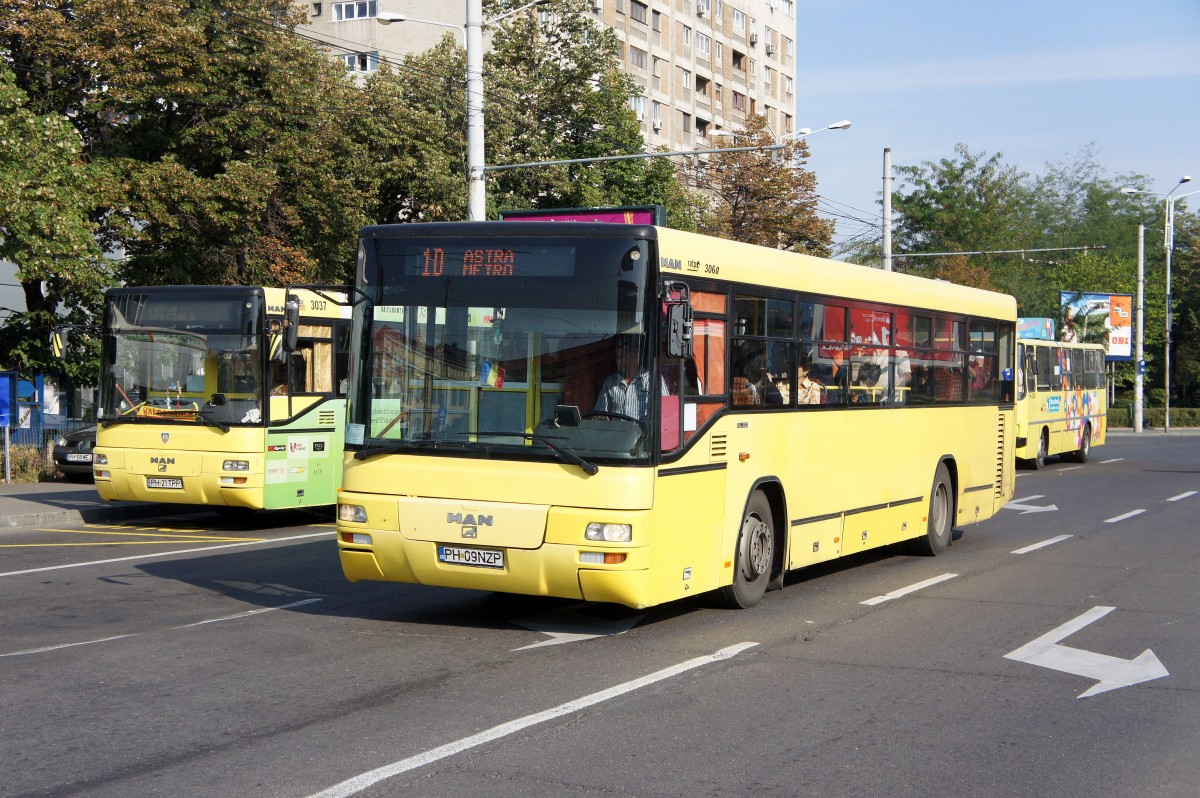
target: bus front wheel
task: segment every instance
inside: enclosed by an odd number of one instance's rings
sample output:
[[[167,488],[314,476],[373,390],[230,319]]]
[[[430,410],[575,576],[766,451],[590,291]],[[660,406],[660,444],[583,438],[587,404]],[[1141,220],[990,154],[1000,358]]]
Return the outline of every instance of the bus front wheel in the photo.
[[[926,534],[909,542],[909,551],[913,554],[931,556],[944,552],[951,543],[954,515],[954,490],[949,471],[944,463],[939,463],[930,492]]]
[[[1032,462],[1034,469],[1038,470],[1042,469],[1045,465],[1046,458],[1048,453],[1048,431],[1042,430],[1039,439],[1039,444],[1037,452]]]
[[[757,490],[748,502],[740,528],[735,556],[733,583],[718,589],[716,597],[720,605],[731,608],[747,608],[754,605],[761,599],[767,588],[774,559],[775,539],[773,518],[770,505],[763,493]]]
[[[1090,442],[1091,434],[1090,425],[1085,424],[1080,443],[1080,448],[1074,453],[1074,459],[1080,463],[1087,463],[1090,458]]]

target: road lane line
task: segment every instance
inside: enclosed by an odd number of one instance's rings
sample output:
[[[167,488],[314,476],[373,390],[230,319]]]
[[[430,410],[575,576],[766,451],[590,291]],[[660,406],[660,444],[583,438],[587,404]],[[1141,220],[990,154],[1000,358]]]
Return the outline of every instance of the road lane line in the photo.
[[[100,639],[70,643],[59,644],[33,649],[4,653],[0,653],[0,657],[6,657],[35,654],[73,647],[87,645],[112,641],[134,636],[134,634],[125,634]]]
[[[289,609],[321,601],[323,598],[311,598],[276,607],[260,608],[230,615],[191,623],[173,627],[170,629],[185,629],[215,623],[245,618],[264,613],[280,610]]]
[[[574,713],[697,668],[728,659],[758,644],[753,642],[744,642],[720,650],[710,655],[695,658],[595,693],[590,694],[547,710],[510,721],[470,736],[361,774],[314,794],[309,798],[348,798],[382,781],[551,720]]]
[[[1144,509],[1137,509],[1112,518],[1106,519],[1103,523],[1116,523],[1137,516],[1147,511]]]
[[[891,592],[885,595],[877,597],[860,602],[860,604],[872,606],[891,600],[956,577],[959,576],[957,574],[947,573]]]
[[[1126,458],[1112,458],[1114,459],[1104,460],[1099,463],[1101,464],[1109,464],[1122,461]]]
[[[259,539],[238,543],[224,544],[197,548],[155,553],[118,558],[67,564],[15,571],[5,572],[0,572],[0,577],[5,577],[47,572],[58,570],[116,563],[133,561],[152,558],[195,553],[202,553],[222,549],[282,542],[329,536],[332,532],[322,532],[271,539]]]
[[[1074,536],[1068,534],[1064,534],[1012,551],[1011,554],[1022,554],[1031,552],[1063,541],[1069,539]]]
[[[1166,501],[1175,502],[1196,495],[1197,491],[1188,491],[1186,492],[1167,499]]]

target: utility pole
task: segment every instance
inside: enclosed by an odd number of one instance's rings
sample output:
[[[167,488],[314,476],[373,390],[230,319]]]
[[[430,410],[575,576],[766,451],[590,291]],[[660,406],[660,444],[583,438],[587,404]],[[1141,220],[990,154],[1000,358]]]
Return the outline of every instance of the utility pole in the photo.
[[[891,186],[892,182],[891,149],[886,147],[883,152],[883,269],[887,271],[893,271],[892,254],[892,211],[891,198],[892,190]]]
[[[1137,262],[1137,297],[1136,320],[1135,371],[1135,396],[1133,424],[1135,432],[1143,433],[1144,419],[1144,351],[1143,346],[1144,324],[1144,245],[1145,225],[1139,222],[1138,229]]]
[[[467,159],[468,177],[468,221],[482,221],[486,219],[486,207],[484,129],[483,64],[483,23],[482,0],[467,0],[465,32],[466,66]]]

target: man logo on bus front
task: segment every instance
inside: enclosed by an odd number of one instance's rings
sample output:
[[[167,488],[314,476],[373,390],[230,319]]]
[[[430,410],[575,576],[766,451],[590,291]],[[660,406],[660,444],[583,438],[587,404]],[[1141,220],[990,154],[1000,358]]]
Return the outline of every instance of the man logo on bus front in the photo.
[[[170,433],[168,432],[162,432],[161,435],[161,441],[165,444],[169,441]]]

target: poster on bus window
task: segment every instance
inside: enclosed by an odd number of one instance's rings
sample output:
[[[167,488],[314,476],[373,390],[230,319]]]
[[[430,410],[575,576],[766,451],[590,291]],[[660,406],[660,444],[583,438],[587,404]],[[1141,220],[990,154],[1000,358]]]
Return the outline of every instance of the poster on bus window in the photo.
[[[1106,359],[1110,361],[1127,361],[1132,359],[1133,324],[1132,295],[1062,291],[1060,295],[1060,304],[1062,309],[1061,340],[1070,342],[1101,343],[1106,346]]]

